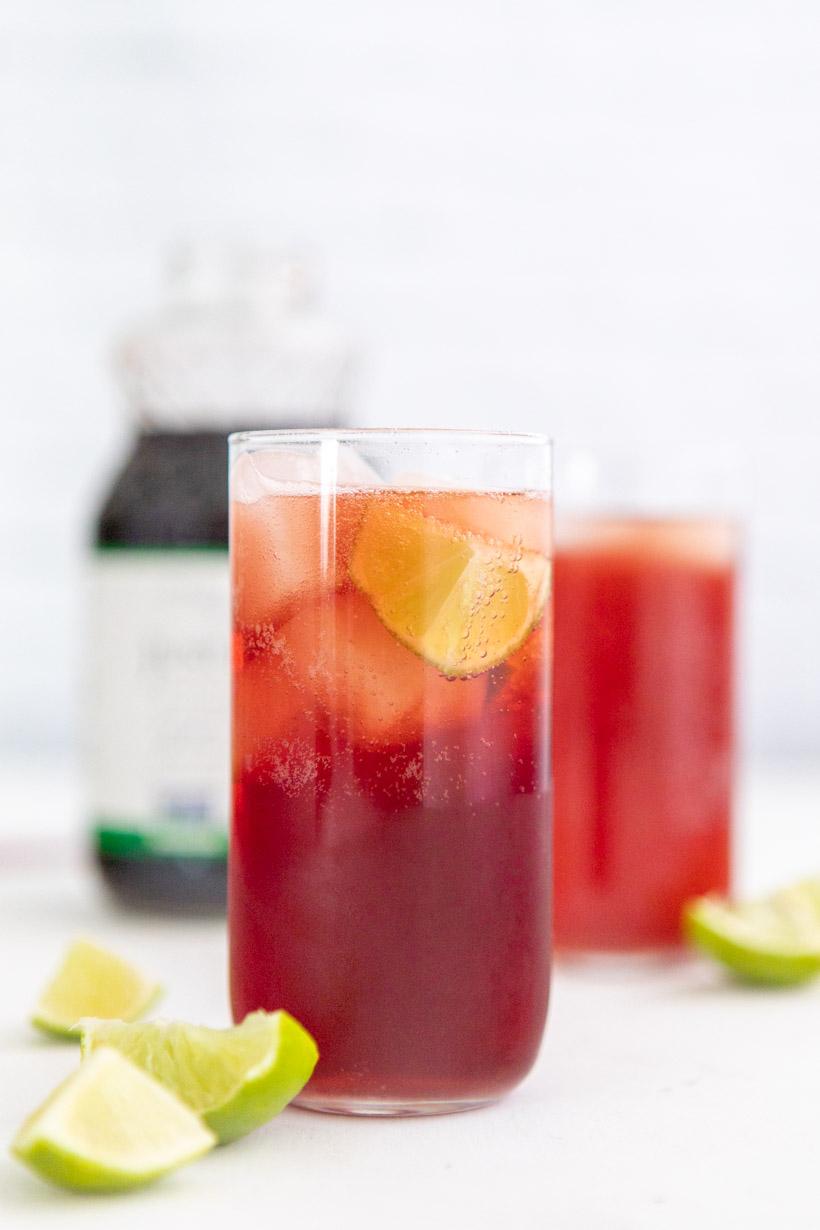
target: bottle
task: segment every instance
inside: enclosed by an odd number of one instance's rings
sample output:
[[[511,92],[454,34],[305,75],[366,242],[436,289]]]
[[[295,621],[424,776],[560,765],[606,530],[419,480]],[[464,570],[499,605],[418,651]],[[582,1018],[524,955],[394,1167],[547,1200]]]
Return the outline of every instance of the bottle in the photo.
[[[130,449],[99,508],[90,563],[88,729],[88,784],[95,856],[109,889],[126,905],[204,911],[222,909],[225,902],[228,804],[229,672],[227,433],[253,427],[336,425],[341,419],[349,369],[349,352],[335,330],[318,314],[305,265],[291,254],[240,246],[198,245],[179,249],[170,264],[166,300],[157,313],[131,331],[119,348],[117,366],[134,422]]]

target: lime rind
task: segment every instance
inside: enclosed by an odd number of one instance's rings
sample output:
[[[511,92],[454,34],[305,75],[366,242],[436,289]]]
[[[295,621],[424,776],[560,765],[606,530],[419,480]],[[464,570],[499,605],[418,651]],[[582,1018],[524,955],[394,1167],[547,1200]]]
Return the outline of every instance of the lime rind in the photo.
[[[69,1149],[44,1140],[36,1140],[27,1150],[12,1148],[13,1154],[40,1177],[52,1185],[73,1191],[111,1193],[145,1185],[161,1177],[163,1172],[150,1172],[143,1176],[109,1166],[101,1167]]]
[[[75,1039],[80,1034],[79,1021],[81,1017],[92,1016],[132,1021],[142,1016],[154,1006],[163,993],[162,985],[116,954],[85,938],[77,938],[67,949],[60,966],[44,989],[31,1016],[31,1024],[54,1038]]]
[[[45,1102],[25,1121],[11,1146],[11,1154],[48,1182],[75,1191],[111,1192],[142,1186],[203,1155],[217,1143],[214,1134],[178,1098],[115,1051],[102,1048],[91,1063],[84,1064],[52,1092]]]
[[[765,899],[736,905],[716,896],[705,896],[689,904],[684,913],[684,927],[692,943],[721,963],[740,980],[763,985],[794,985],[808,981],[820,973],[820,880],[809,880],[780,891]]]
[[[113,1046],[177,1094],[202,1117],[223,1144],[239,1138],[274,1117],[301,1091],[313,1072],[319,1054],[312,1036],[288,1013],[281,1011],[273,1013],[258,1012],[249,1015],[240,1025],[225,1030],[161,1021],[136,1024],[90,1020],[82,1022],[81,1053],[87,1058],[101,1046]]]
[[[245,1135],[277,1115],[301,1092],[312,1074],[318,1059],[318,1049],[311,1035],[288,1013],[282,1011],[279,1015],[279,1044],[269,1057],[248,1074],[243,1084],[227,1102],[203,1115],[204,1119],[223,1144]]]

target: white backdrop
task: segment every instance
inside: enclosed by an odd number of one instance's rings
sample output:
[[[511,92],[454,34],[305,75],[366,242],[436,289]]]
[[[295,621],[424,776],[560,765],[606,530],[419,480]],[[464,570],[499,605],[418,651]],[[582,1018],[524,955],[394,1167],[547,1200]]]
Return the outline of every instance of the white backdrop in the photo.
[[[0,484],[0,678],[0,748],[64,749],[72,744],[78,660],[80,561],[91,505],[124,435],[119,403],[104,361],[112,334],[154,300],[160,247],[192,229],[243,228],[307,237],[323,250],[330,307],[356,338],[363,358],[356,417],[365,424],[438,424],[547,430],[565,442],[620,436],[648,455],[681,439],[734,443],[750,466],[750,539],[744,682],[747,741],[761,755],[812,756],[820,744],[820,525],[818,405],[820,401],[820,7],[812,0],[618,0],[418,0],[402,6],[375,0],[310,0],[274,5],[265,0],[72,0],[7,0],[0,8],[0,399],[4,426]]]

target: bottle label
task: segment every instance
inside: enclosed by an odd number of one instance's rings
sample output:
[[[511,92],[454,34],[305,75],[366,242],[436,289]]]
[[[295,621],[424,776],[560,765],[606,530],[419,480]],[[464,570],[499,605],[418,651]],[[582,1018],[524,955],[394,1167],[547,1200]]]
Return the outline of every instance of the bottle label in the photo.
[[[99,852],[113,856],[225,858],[229,791],[229,576],[226,550],[104,548],[93,555],[89,601],[89,777],[96,838]]]

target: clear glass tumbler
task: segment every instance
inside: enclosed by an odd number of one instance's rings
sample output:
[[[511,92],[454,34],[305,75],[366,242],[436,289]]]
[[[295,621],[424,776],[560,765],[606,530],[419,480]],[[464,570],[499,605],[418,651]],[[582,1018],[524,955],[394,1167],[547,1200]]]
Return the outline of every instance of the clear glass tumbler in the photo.
[[[666,947],[681,942],[681,912],[687,900],[710,891],[726,892],[729,888],[734,747],[734,673],[738,526],[726,509],[720,463],[691,448],[658,455],[651,467],[620,453],[576,454],[566,464],[555,559],[554,777],[555,781],[555,943],[564,950],[628,950]]]
[[[247,432],[231,437],[231,548],[233,596],[233,809],[229,878],[232,1005],[237,1021],[253,1010],[286,1008],[315,1035],[322,1058],[299,1103],[317,1110],[367,1114],[414,1114],[450,1111],[491,1102],[520,1082],[535,1061],[546,1018],[550,964],[549,669],[551,630],[550,449],[541,437],[444,431]]]

